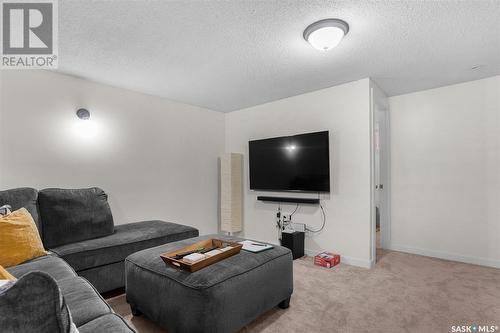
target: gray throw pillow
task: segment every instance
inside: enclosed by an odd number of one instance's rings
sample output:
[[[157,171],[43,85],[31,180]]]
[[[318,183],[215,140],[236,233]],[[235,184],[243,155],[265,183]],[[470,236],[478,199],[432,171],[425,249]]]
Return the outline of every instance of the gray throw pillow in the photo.
[[[43,272],[35,271],[37,272],[31,272],[23,276],[16,281],[12,281],[4,285],[0,289],[0,332],[5,333],[77,333],[78,331],[72,320],[71,315],[58,286],[55,280],[47,274]]]
[[[107,195],[102,189],[94,187],[86,189],[46,189],[39,191],[38,200],[40,216],[43,223],[43,241],[46,248],[51,248],[70,243],[107,236],[114,232],[114,226],[112,214],[107,199]]]

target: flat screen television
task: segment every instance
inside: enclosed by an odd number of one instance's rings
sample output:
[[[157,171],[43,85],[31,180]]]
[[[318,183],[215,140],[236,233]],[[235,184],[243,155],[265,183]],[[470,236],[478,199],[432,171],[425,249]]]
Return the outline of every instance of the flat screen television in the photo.
[[[250,189],[255,190],[286,191],[323,192],[330,192],[329,141],[329,131],[318,132],[259,140],[249,141],[249,163]]]

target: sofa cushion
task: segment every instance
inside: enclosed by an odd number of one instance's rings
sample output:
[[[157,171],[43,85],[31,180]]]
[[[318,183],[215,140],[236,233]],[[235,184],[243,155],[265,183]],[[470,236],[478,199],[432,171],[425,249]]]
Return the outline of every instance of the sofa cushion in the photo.
[[[80,333],[107,333],[111,332],[116,333],[131,333],[135,332],[125,321],[124,319],[119,316],[115,314],[107,314],[91,321],[77,328]]]
[[[63,279],[74,277],[76,277],[76,273],[74,271],[65,261],[58,257],[53,255],[48,255],[46,256],[37,258],[19,265],[11,267],[7,269],[11,274],[18,278],[30,272],[37,271],[45,272],[57,281]]]
[[[87,189],[45,189],[39,192],[38,201],[41,220],[43,221],[43,240],[46,247],[53,247],[89,239],[101,237],[112,234],[114,229],[113,220],[106,193],[101,189],[95,187]]]
[[[93,287],[93,286],[84,279],[79,277],[74,277],[66,279],[60,280],[59,279],[58,284],[65,299],[68,307],[72,315],[74,323],[79,327],[103,315],[112,313],[112,310],[100,295]]]
[[[37,333],[72,333],[76,332],[76,327],[73,322],[71,315],[58,287],[56,281],[47,274],[42,272],[32,272],[25,275],[5,290],[0,292],[0,330],[4,333],[14,332]]]
[[[129,255],[135,252],[167,243],[199,236],[198,230],[192,227],[162,221],[154,220],[125,224],[116,226],[113,234],[108,236],[64,245],[50,249],[69,263],[76,271],[80,271],[99,266],[115,263],[122,261]]]
[[[40,222],[37,203],[38,193],[37,189],[29,188],[15,188],[17,189],[12,189],[0,191],[0,206],[6,205],[10,205],[14,211],[23,207],[27,209],[32,216],[39,231],[40,235],[42,235],[42,227]]]

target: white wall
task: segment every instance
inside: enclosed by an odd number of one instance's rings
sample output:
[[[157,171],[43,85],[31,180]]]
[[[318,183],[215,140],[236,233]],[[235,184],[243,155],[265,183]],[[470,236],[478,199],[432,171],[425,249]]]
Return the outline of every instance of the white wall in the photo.
[[[342,254],[344,262],[364,266],[370,266],[370,112],[369,79],[362,80],[273,102],[226,114],[226,151],[244,153],[244,237],[277,243],[277,233],[275,222],[277,204],[256,201],[257,194],[280,195],[280,193],[258,192],[249,190],[248,179],[248,140],[325,130],[330,130],[330,152],[331,194],[322,196],[322,200],[327,216],[326,228],[319,234],[306,236],[306,249],[311,254],[320,250],[331,250]],[[294,216],[294,222],[306,223],[313,228],[318,228],[322,221],[320,209],[316,206],[303,205]],[[285,213],[291,213],[296,205],[284,205]],[[286,195],[305,196],[290,193]]]
[[[500,267],[500,76],[390,98],[391,120],[392,220],[392,248],[399,250],[449,259]]]
[[[0,156],[2,156],[0,174],[0,189],[24,186],[39,188],[52,187],[77,187],[100,186],[108,193],[116,224],[146,219],[160,219],[195,226],[203,233],[216,232],[218,215],[217,204],[217,157],[224,152],[224,114],[51,72],[28,70],[1,71],[2,78],[0,112]],[[96,126],[94,137],[84,137],[78,126],[85,122],[77,119],[75,112],[80,107],[88,108],[92,114],[90,123]]]

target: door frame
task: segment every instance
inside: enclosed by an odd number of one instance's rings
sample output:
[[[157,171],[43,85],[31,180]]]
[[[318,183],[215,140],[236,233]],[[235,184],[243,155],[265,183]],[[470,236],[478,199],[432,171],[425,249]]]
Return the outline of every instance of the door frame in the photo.
[[[383,203],[381,209],[380,224],[381,248],[388,249],[391,247],[391,230],[390,215],[391,209],[390,191],[391,187],[390,180],[390,130],[389,126],[390,118],[389,110],[385,108],[378,110],[382,115],[384,124],[382,134],[379,138],[380,144],[383,148],[380,160],[380,181],[383,185]],[[377,191],[376,187],[374,191]]]
[[[390,125],[390,111],[387,97],[371,80],[370,85],[370,139],[371,171],[370,192],[371,204],[370,215],[371,219],[370,234],[370,256],[371,266],[375,265],[376,261],[376,204],[375,200],[377,191],[375,183],[377,179],[375,174],[376,170],[375,163],[376,163],[375,152],[375,124],[377,121],[377,111],[384,112],[384,134],[379,137],[380,145],[384,147],[383,162],[383,166],[385,177],[381,177],[384,185],[385,200],[383,210],[386,213],[380,215],[381,240],[381,247],[387,249],[391,248],[391,172]]]

